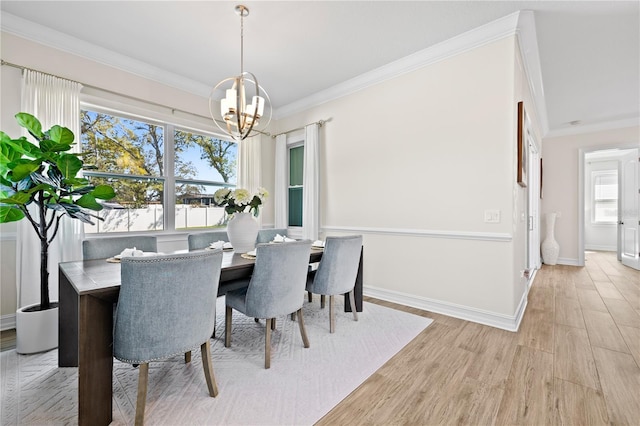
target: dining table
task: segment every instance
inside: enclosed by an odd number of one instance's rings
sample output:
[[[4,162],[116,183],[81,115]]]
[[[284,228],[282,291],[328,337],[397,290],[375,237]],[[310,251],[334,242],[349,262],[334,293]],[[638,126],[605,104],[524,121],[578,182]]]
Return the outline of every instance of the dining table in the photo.
[[[59,367],[78,367],[78,425],[107,425],[112,422],[113,335],[113,321],[114,307],[118,299],[121,277],[119,263],[105,259],[59,262],[59,286],[58,363]],[[223,256],[218,295],[224,295],[227,291],[237,288],[239,283],[251,277],[255,263],[255,258],[230,251],[224,251]],[[358,272],[354,289],[356,310],[362,312],[362,302],[363,254],[361,250]],[[321,261],[323,249],[311,248],[309,264]],[[347,294],[344,296],[345,311],[351,312],[352,308]]]

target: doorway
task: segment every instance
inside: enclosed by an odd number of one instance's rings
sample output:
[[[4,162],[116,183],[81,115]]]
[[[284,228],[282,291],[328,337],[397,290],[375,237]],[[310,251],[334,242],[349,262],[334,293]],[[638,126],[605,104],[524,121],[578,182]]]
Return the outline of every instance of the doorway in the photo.
[[[580,176],[579,185],[579,253],[578,264],[583,267],[585,259],[584,249],[617,252],[617,259],[627,266],[640,270],[640,241],[638,209],[640,194],[640,181],[638,161],[639,149],[634,145],[615,147],[596,147],[586,150],[580,150],[579,163]]]

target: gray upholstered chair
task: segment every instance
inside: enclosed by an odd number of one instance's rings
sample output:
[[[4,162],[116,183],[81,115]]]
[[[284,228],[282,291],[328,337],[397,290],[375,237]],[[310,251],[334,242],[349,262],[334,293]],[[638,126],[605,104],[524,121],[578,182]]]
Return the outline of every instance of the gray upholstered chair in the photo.
[[[134,248],[147,252],[157,252],[157,238],[154,236],[124,236],[120,237],[98,238],[86,240],[82,241],[83,259],[86,260],[109,258],[119,254],[126,248]]]
[[[227,232],[223,230],[218,230],[220,231],[215,231],[199,233],[188,234],[188,250],[191,251],[203,249],[209,247],[210,244],[221,240],[227,242],[229,241],[228,237]]]
[[[335,329],[334,295],[349,293],[350,300],[354,316],[354,320],[358,321],[354,295],[354,287],[359,265],[362,243],[362,235],[334,237],[326,237],[324,252],[317,270],[308,274],[306,289],[309,293],[309,301],[312,293],[320,294],[322,298],[322,307],[324,307],[324,296],[329,295],[329,300],[330,333],[334,333]]]
[[[263,229],[259,230],[256,241],[257,245],[258,244],[271,242],[277,234],[283,236],[287,236],[287,228],[282,228],[280,229]]]
[[[305,349],[309,347],[309,342],[307,337],[302,314],[302,309],[311,245],[311,240],[305,240],[280,244],[259,244],[256,249],[256,261],[253,274],[245,288],[228,292],[226,296],[225,328],[225,346],[230,348],[231,336],[232,311],[235,309],[248,316],[258,319],[266,319],[265,332],[265,368],[270,368],[271,348],[270,340],[273,321],[277,317],[297,313],[298,322]]]
[[[222,261],[222,249],[179,254],[123,258],[121,262],[121,285],[115,319],[113,349],[114,357],[126,363],[140,364],[135,424],[143,424],[148,380],[149,362],[168,358],[184,353],[186,362],[190,362],[191,350],[200,345],[205,376],[210,396],[215,397],[218,393],[211,360],[209,339],[214,328],[216,300]]]

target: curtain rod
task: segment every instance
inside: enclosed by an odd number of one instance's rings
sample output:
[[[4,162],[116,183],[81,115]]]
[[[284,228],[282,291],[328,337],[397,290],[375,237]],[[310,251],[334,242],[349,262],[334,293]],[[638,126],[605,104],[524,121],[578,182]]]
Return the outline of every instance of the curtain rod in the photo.
[[[175,108],[169,107],[169,106],[135,97],[130,95],[124,94],[92,85],[83,83],[53,74],[37,70],[24,66],[8,62],[4,60],[0,60],[0,65],[4,66],[8,66],[22,70],[27,70],[36,72],[80,84],[86,87],[102,91],[111,94],[119,96],[136,101],[163,108],[169,109],[173,115],[176,112],[178,112],[210,120],[213,120],[212,117],[206,116]],[[267,136],[271,136],[270,132],[264,132],[256,130],[255,131]],[[226,123],[216,120],[221,124],[226,124]]]
[[[320,128],[321,127],[326,123],[332,120],[332,116],[328,118],[323,120],[322,119],[318,121],[310,123],[302,127],[300,127],[283,132],[273,135],[271,135],[272,138],[276,138],[277,136],[290,133],[296,131],[305,129],[306,126],[313,124],[318,124]]]

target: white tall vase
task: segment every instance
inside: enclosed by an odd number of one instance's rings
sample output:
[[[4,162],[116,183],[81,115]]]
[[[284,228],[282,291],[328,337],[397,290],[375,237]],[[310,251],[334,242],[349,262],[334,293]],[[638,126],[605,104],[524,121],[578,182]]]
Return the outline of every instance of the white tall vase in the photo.
[[[227,225],[227,234],[235,252],[238,253],[247,253],[255,248],[259,225],[251,213],[245,212],[241,212],[239,213],[235,213]]]
[[[546,227],[546,234],[544,239],[541,244],[541,252],[544,263],[550,265],[556,265],[559,253],[559,245],[555,238],[555,231],[556,213],[548,213],[545,215]]]

